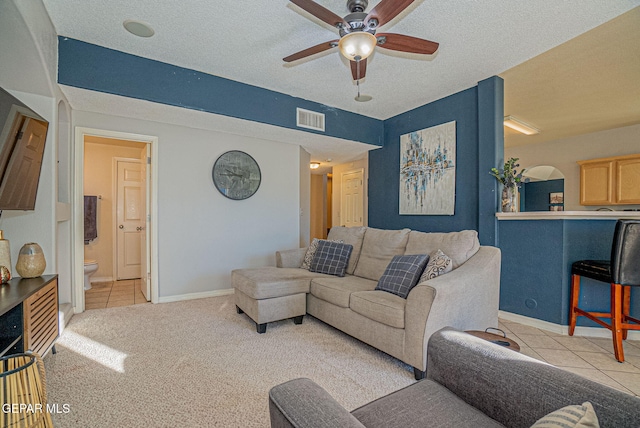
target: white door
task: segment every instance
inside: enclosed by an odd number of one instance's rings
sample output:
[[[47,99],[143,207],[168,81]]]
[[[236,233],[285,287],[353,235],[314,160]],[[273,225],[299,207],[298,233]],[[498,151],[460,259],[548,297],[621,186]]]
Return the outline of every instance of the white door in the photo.
[[[341,207],[340,212],[342,225],[348,227],[359,226],[363,226],[364,197],[363,192],[363,170],[352,172],[342,174],[341,197]]]
[[[116,276],[118,280],[129,279],[136,279],[141,277],[142,259],[141,235],[144,234],[145,220],[145,204],[144,193],[145,185],[144,181],[143,164],[139,161],[117,161],[116,217],[117,221],[116,245],[117,251],[117,269]]]
[[[144,220],[145,224],[142,231],[140,244],[141,248],[141,273],[140,290],[147,301],[150,301],[150,243],[150,218],[148,214],[150,213],[150,193],[148,187],[151,182],[150,169],[150,146],[148,143],[142,153],[141,158],[143,173],[145,180],[145,184],[142,189],[143,193],[144,209]]]

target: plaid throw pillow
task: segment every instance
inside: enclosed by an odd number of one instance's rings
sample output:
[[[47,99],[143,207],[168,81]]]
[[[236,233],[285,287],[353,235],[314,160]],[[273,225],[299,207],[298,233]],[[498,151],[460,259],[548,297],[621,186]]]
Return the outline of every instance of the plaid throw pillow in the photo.
[[[410,291],[417,283],[429,259],[429,255],[395,255],[392,259],[379,281],[376,290],[386,291],[406,299]]]
[[[352,245],[327,241],[319,241],[316,252],[311,262],[309,271],[313,272],[322,273],[341,277],[345,276],[345,272],[353,247]]]
[[[306,252],[304,258],[301,268],[308,270],[310,269],[311,262],[317,250],[318,244],[322,239],[314,238],[313,239]],[[330,240],[330,242],[336,242],[343,243],[343,240]]]

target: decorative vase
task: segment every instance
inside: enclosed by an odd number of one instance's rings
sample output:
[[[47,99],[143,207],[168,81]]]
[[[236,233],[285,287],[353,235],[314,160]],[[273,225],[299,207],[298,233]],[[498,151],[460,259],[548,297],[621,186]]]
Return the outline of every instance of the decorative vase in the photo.
[[[3,284],[8,283],[11,278],[10,270],[5,266],[0,266],[0,282]]]
[[[5,266],[11,273],[11,257],[10,244],[9,240],[4,239],[3,230],[0,230],[0,266]]]
[[[504,186],[502,192],[502,212],[518,212],[517,199],[517,188],[509,186]]]
[[[37,243],[26,243],[20,250],[16,267],[16,272],[23,278],[34,278],[40,276],[44,271],[46,267],[46,263],[42,249]]]

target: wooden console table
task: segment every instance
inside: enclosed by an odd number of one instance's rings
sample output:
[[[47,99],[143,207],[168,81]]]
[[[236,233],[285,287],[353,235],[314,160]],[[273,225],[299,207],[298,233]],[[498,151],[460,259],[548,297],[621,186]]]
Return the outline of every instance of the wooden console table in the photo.
[[[51,349],[55,354],[55,341],[59,336],[58,292],[57,275],[45,275],[40,277],[27,279],[15,278],[0,286],[0,357],[29,350],[43,356]]]

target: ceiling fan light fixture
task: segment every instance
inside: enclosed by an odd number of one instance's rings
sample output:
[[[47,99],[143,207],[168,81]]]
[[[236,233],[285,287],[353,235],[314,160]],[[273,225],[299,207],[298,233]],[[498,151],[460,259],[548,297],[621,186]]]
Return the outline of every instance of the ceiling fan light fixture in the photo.
[[[338,46],[341,53],[344,57],[351,61],[360,61],[366,59],[372,54],[377,42],[376,37],[371,33],[364,31],[355,31],[357,32],[352,32],[345,35],[340,39]]]
[[[526,135],[532,135],[539,134],[540,130],[518,119],[513,116],[505,116],[504,119],[504,126],[505,126],[514,130],[522,133]]]

